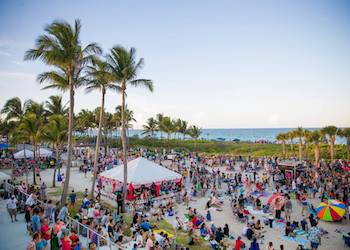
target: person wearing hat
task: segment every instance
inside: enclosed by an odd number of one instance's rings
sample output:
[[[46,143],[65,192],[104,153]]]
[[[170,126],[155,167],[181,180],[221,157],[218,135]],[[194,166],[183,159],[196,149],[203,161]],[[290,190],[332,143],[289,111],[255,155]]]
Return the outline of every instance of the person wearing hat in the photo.
[[[17,205],[18,201],[15,197],[13,194],[7,201],[7,206],[8,212],[10,216],[12,224],[15,221],[17,221],[16,214],[17,216]]]

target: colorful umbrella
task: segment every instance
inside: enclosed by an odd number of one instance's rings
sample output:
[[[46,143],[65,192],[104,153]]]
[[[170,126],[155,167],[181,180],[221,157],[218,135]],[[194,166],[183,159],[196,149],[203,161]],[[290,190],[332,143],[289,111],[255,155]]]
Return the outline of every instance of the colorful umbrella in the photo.
[[[276,202],[274,201],[278,198],[283,201],[284,201],[284,196],[282,194],[278,193],[271,195],[268,200],[267,203],[268,204],[270,205]]]
[[[316,208],[317,216],[321,219],[325,221],[339,221],[345,213],[346,211],[346,207],[344,203],[337,200],[329,200],[326,202],[321,202],[319,206]]]

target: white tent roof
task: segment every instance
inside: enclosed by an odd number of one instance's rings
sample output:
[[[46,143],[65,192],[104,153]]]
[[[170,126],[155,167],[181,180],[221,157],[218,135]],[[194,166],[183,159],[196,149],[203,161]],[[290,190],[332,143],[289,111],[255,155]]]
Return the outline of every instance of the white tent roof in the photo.
[[[14,156],[15,159],[32,158],[34,157],[33,151],[26,149],[24,154],[24,150],[21,150],[15,153]],[[39,148],[38,151],[38,156],[43,157],[53,156],[52,155],[52,151],[43,148]]]
[[[25,150],[21,150],[15,153],[14,156],[15,159],[32,158],[33,158],[33,151],[27,149]]]
[[[181,175],[173,171],[159,165],[153,162],[141,157],[135,159],[128,162],[128,176],[127,182],[134,184],[148,184],[161,181],[170,180],[181,179],[182,177]],[[111,179],[115,179],[116,181],[123,182],[124,173],[123,172],[123,165],[121,165],[101,173],[100,176]]]
[[[11,178],[11,176],[3,172],[0,172],[0,179],[1,181],[6,180]]]

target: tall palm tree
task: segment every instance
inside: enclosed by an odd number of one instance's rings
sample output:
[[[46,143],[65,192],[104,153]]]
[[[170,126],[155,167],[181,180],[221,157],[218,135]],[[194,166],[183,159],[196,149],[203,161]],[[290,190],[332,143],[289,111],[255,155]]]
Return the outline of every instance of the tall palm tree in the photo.
[[[62,103],[62,96],[57,95],[53,95],[48,98],[49,100],[45,102],[45,106],[47,115],[50,116],[55,115],[59,115],[66,116],[68,113],[68,108],[66,107],[67,105]]]
[[[309,158],[309,146],[311,142],[311,131],[307,129],[304,130],[304,136],[303,134],[304,139],[305,149],[305,157],[307,161]]]
[[[330,125],[331,126],[327,126],[323,128],[322,127],[322,131],[328,138],[329,147],[330,151],[331,161],[332,163],[334,159],[334,147],[337,133],[338,129],[336,126]]]
[[[292,129],[291,131],[287,133],[288,138],[290,141],[290,145],[292,156],[294,156],[294,145],[295,131]]]
[[[31,100],[26,100],[23,104],[19,97],[15,97],[6,101],[6,102],[1,111],[1,115],[2,114],[6,115],[5,119],[7,120],[11,120],[18,121],[24,116],[26,109]]]
[[[311,132],[311,140],[314,146],[314,151],[315,165],[318,166],[320,157],[320,150],[319,146],[321,142],[322,143],[323,140],[321,132],[318,130],[314,130],[316,131]]]
[[[67,157],[66,180],[63,189],[61,199],[61,204],[64,204],[66,201],[70,177],[70,171],[72,159],[73,136],[72,134],[74,126],[74,97],[76,89],[85,82],[85,78],[82,76],[84,68],[87,64],[93,61],[95,55],[101,53],[100,47],[94,43],[89,44],[83,48],[80,38],[81,24],[79,20],[75,20],[73,27],[68,22],[55,21],[45,28],[45,34],[39,36],[36,41],[35,48],[28,50],[25,54],[25,60],[35,60],[39,59],[48,65],[54,68],[54,70],[40,74],[38,77],[39,83],[48,82],[47,88],[55,88],[60,90],[69,92],[69,105],[68,128]]]
[[[339,129],[339,131],[338,135],[342,137],[346,138],[347,142],[347,161],[350,161],[350,128],[342,128],[344,129]]]
[[[303,140],[304,132],[302,128],[303,127],[298,127],[296,131],[295,130],[295,134],[298,139],[298,151],[299,161],[303,160],[302,159],[302,154]]]
[[[103,123],[104,119],[105,99],[105,95],[107,90],[120,91],[120,87],[113,83],[113,79],[112,75],[108,70],[108,66],[106,62],[99,60],[95,60],[94,65],[88,67],[90,80],[87,83],[86,92],[90,92],[96,90],[101,91],[101,104],[99,110],[98,129],[94,159],[94,174],[92,183],[91,194],[91,199],[94,199],[95,182],[97,177],[98,167],[98,163],[100,144]]]
[[[43,141],[48,142],[54,149],[56,153],[56,164],[54,169],[52,187],[55,187],[56,173],[58,166],[59,166],[61,157],[60,158],[61,151],[63,148],[64,143],[67,139],[68,126],[66,117],[62,115],[58,114],[54,115],[53,115],[48,118],[48,123],[44,125],[42,136]]]
[[[129,86],[140,87],[146,87],[149,91],[153,91],[153,82],[148,79],[138,79],[137,76],[139,71],[142,67],[144,63],[143,57],[137,61],[136,56],[136,51],[133,47],[129,50],[120,46],[116,46],[111,49],[110,53],[107,57],[107,61],[111,71],[114,78],[114,82],[118,84],[121,88],[121,95],[122,99],[121,108],[122,138],[123,158],[124,172],[123,193],[125,199],[127,192],[127,154],[126,121],[125,112],[124,112],[126,104],[126,91]],[[123,211],[125,211],[125,203],[123,203]]]
[[[143,125],[143,133],[141,134],[147,134],[151,135],[152,139],[153,138],[155,133],[158,129],[157,125],[157,121],[153,118],[152,117],[148,119],[145,125]]]
[[[41,117],[34,113],[26,113],[28,114],[24,115],[19,125],[18,130],[19,133],[30,141],[33,147],[33,154],[34,160],[36,160],[38,145],[39,142],[41,138],[43,130],[43,117]],[[36,184],[35,171],[35,166],[33,166],[33,182],[35,186]]]
[[[282,142],[283,157],[285,160],[286,156],[286,140],[288,139],[286,134],[284,133],[279,133],[276,137],[276,139],[280,142]]]

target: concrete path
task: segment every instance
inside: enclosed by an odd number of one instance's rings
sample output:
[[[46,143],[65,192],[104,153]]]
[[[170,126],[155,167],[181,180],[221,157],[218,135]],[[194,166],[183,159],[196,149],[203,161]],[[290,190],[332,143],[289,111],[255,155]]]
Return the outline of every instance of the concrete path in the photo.
[[[24,213],[22,214],[18,214],[17,217],[18,221],[13,223],[12,223],[7,211],[6,206],[6,201],[0,198],[0,249],[2,250],[25,249],[31,238],[27,232],[26,225],[24,217]]]

